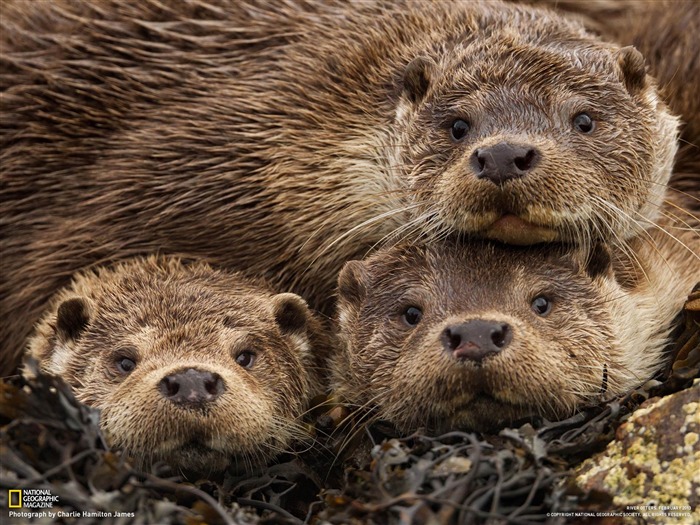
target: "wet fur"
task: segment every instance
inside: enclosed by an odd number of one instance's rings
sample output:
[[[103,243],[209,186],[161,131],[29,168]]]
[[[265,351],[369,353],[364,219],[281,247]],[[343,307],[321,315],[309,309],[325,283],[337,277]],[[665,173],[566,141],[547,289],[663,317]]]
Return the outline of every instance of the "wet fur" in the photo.
[[[693,285],[700,279],[700,161],[700,113],[696,87],[700,81],[699,42],[700,5],[695,2],[571,2],[556,0],[553,7],[576,14],[588,27],[623,45],[633,44],[644,53],[651,73],[659,79],[662,94],[683,121],[681,142],[667,196],[655,225],[612,253],[612,268],[592,280],[580,270],[586,264],[581,252],[558,258],[556,247],[539,252],[474,245],[458,248],[395,248],[344,271],[341,277],[339,316],[345,350],[335,359],[335,388],[340,398],[355,408],[367,410],[370,418],[389,419],[407,433],[420,426],[492,429],[529,413],[558,418],[599,397],[601,382],[606,383],[606,397],[622,393],[651,377],[662,363],[671,323]],[[579,283],[575,304],[564,305],[570,318],[560,332],[551,331],[545,322],[517,346],[517,352],[527,352],[522,359],[497,358],[494,362],[504,368],[491,367],[475,380],[475,369],[461,371],[460,380],[454,384],[443,382],[457,372],[447,370],[445,364],[450,362],[434,335],[440,331],[434,326],[428,343],[405,343],[405,328],[396,335],[396,313],[398,306],[414,286],[432,291],[422,295],[431,308],[458,309],[466,302],[469,314],[511,320],[514,297],[524,303],[522,285],[527,290],[543,273],[566,278],[570,288]],[[458,410],[460,403],[469,398],[472,385],[484,383],[503,400],[526,400],[525,406],[500,406],[486,402]],[[342,281],[363,280],[369,297],[356,296]],[[455,298],[465,287],[477,296],[458,303]],[[518,325],[532,328],[527,310]],[[501,287],[506,285],[509,296],[504,299]]]
[[[700,247],[691,231],[679,236],[696,250],[694,258],[676,248],[664,230],[656,230],[650,238],[637,239],[633,260],[614,252],[612,259],[566,247],[518,248],[479,242],[397,246],[380,252],[366,260],[349,262],[339,276],[338,321],[342,346],[333,361],[332,388],[338,400],[368,418],[389,421],[406,434],[423,427],[440,433],[457,428],[488,431],[534,415],[558,419],[573,414],[580,406],[621,395],[651,378],[661,367],[672,321],[700,276]],[[447,326],[477,319],[510,324],[514,339],[496,355],[485,358],[481,365],[455,360],[443,347],[439,336]],[[554,304],[546,318],[535,315],[530,307],[532,299],[544,293]],[[400,320],[409,305],[422,309],[424,319],[413,329]],[[638,269],[630,279],[629,268]]]
[[[662,97],[667,100],[672,111],[681,117],[682,122],[678,153],[670,183],[670,195],[674,203],[692,212],[694,216],[689,219],[687,215],[673,210],[675,216],[684,216],[700,233],[700,97],[698,91],[700,84],[700,3],[693,1],[663,0],[648,3],[643,7],[632,10],[612,27],[608,27],[604,35],[624,45],[634,45],[645,55],[650,72],[657,78]]]
[[[555,228],[557,235],[586,245],[595,237],[622,239],[637,233],[657,213],[675,147],[675,121],[655,94],[654,82],[624,61],[619,46],[601,43],[578,25],[543,12],[491,2],[427,3],[199,1],[185,2],[82,0],[39,2],[17,0],[5,6],[0,20],[2,113],[0,199],[3,203],[0,309],[12,316],[1,328],[2,374],[13,372],[27,335],[53,292],[65,285],[77,270],[156,251],[206,259],[224,267],[264,274],[276,288],[298,292],[314,306],[330,311],[336,275],[345,261],[360,257],[383,241],[440,236],[454,230],[477,233],[501,208]],[[534,142],[548,156],[537,173],[502,192],[494,185],[468,177],[465,163],[474,147],[503,139]],[[573,112],[594,110],[601,122],[597,136],[579,137],[569,126]],[[474,136],[467,144],[452,144],[446,124],[456,116],[474,118]],[[423,56],[433,65],[422,83],[403,78],[408,63]],[[601,190],[611,202],[607,206],[588,199]],[[479,92],[466,92],[464,86],[479,86]]]
[[[583,2],[575,0],[533,0],[527,3],[549,7],[579,20],[589,29],[604,38],[624,46],[633,45],[644,55],[649,72],[657,81],[662,98],[667,101],[673,113],[680,116],[682,122],[680,130],[679,149],[670,183],[670,195],[675,203],[694,213],[697,227],[700,214],[700,99],[697,92],[700,81],[700,3],[694,0],[658,0],[647,2],[636,0],[602,0]]]
[[[62,376],[73,388],[79,401],[101,409],[101,425],[113,445],[124,449],[143,465],[162,460],[180,468],[205,473],[220,470],[234,462],[241,469],[264,463],[288,447],[292,441],[304,438],[300,419],[313,395],[323,392],[315,356],[324,352],[321,328],[301,298],[292,294],[274,294],[264,283],[214,269],[204,263],[185,263],[175,258],[148,257],[79,274],[70,286],[58,293],[29,343],[29,354],[36,358],[47,372]],[[226,388],[222,395],[202,410],[172,404],[159,391],[159,383],[164,377],[189,368],[220,374]],[[235,363],[237,354],[243,350],[256,352],[256,360],[249,370]],[[117,360],[125,356],[136,361],[136,368],[129,374],[118,371]],[[187,447],[188,442],[195,442],[198,447]]]

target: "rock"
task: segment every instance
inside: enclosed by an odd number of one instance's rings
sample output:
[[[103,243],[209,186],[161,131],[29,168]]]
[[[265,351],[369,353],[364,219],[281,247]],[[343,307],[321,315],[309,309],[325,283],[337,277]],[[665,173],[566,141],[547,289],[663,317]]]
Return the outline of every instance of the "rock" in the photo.
[[[604,452],[584,462],[576,471],[575,483],[587,496],[581,505],[600,512],[620,512],[619,520],[608,523],[625,523],[624,518],[640,516],[649,524],[700,523],[700,378],[691,387],[665,397],[649,399],[617,429],[616,438]]]

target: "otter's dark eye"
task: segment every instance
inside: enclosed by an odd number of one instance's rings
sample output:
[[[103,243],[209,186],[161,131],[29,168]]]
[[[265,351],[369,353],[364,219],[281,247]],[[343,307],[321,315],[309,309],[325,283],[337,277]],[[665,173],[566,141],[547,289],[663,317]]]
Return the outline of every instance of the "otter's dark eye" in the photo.
[[[574,117],[573,121],[573,125],[576,130],[582,133],[591,133],[595,127],[595,123],[591,117],[586,113],[579,113]]]
[[[243,368],[250,369],[253,365],[256,359],[256,355],[249,351],[242,351],[236,358],[236,363],[243,367]]]
[[[136,363],[133,359],[126,357],[121,357],[117,359],[116,364],[117,368],[120,372],[124,374],[128,374],[132,372],[136,367]]]
[[[534,298],[531,303],[531,308],[537,315],[541,316],[545,316],[549,314],[552,307],[552,303],[549,299],[541,295]]]
[[[451,126],[450,131],[452,137],[454,141],[459,141],[465,137],[470,128],[469,123],[462,119],[458,119],[453,122]]]
[[[415,307],[408,307],[403,313],[401,317],[402,321],[408,326],[412,327],[417,325],[421,321],[423,314],[419,308]]]

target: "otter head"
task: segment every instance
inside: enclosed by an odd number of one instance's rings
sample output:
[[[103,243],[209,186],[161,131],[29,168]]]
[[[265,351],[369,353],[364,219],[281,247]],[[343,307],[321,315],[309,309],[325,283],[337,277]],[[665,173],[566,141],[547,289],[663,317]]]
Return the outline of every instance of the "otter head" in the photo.
[[[141,259],[111,269],[79,276],[69,290],[63,293],[31,342],[30,350],[48,372],[62,376],[73,388],[78,399],[101,410],[101,424],[111,443],[146,464],[162,460],[180,469],[206,473],[222,469],[233,463],[243,468],[265,462],[298,438],[304,437],[298,420],[311,396],[310,341],[313,318],[302,297],[286,293],[275,295],[238,277],[198,264],[187,266],[176,260]]]
[[[631,238],[657,216],[676,150],[677,122],[658,97],[654,81],[646,75],[644,59],[637,49],[599,42],[576,25],[547,12],[500,6],[481,15],[471,26],[452,28],[446,42],[419,53],[405,67],[395,119],[400,130],[398,163],[415,195],[415,209],[445,230],[500,240],[509,244],[530,244],[560,240],[579,244],[591,239],[606,240]],[[453,38],[459,29],[463,36]]]
[[[615,280],[607,250],[601,247],[588,254],[563,249],[538,250],[474,242],[469,244],[426,247],[400,246],[385,250],[366,260],[348,262],[339,277],[338,321],[343,348],[335,359],[332,386],[338,397],[350,406],[367,410],[375,418],[388,421],[405,433],[424,427],[438,432],[458,428],[486,431],[535,414],[553,418],[568,416],[580,405],[625,391],[644,381],[658,363],[658,355],[646,354],[643,345],[619,332],[621,323],[635,324],[633,319],[616,320],[626,300]]]

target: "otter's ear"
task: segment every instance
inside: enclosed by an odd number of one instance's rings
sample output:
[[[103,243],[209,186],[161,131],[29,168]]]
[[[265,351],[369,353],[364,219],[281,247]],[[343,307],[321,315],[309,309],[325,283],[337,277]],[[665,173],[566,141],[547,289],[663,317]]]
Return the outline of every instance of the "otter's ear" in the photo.
[[[308,323],[310,316],[309,308],[305,300],[301,297],[292,293],[282,293],[272,297],[275,320],[283,332],[299,332],[305,329]]]
[[[633,46],[627,46],[620,49],[617,54],[617,60],[622,72],[623,80],[628,91],[633,94],[638,92],[644,88],[646,84],[646,71],[645,60],[642,54]]]
[[[89,305],[85,299],[76,297],[67,300],[60,304],[57,312],[56,325],[56,331],[57,335],[61,340],[66,341],[77,340],[82,334],[88,326],[90,319],[90,310]]]
[[[610,251],[607,245],[600,243],[596,243],[591,250],[585,260],[585,269],[587,274],[593,279],[601,275],[612,275],[612,259]]]
[[[338,293],[340,297],[349,302],[358,304],[364,301],[366,297],[368,276],[363,262],[358,260],[346,262],[339,275],[338,282]]]
[[[427,92],[430,84],[431,76],[434,70],[435,66],[433,61],[425,57],[417,57],[406,66],[403,77],[403,92],[412,103],[418,103],[423,99]]]

